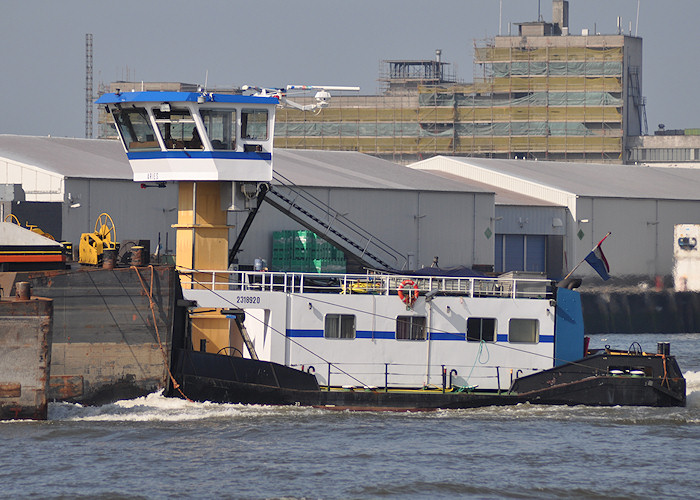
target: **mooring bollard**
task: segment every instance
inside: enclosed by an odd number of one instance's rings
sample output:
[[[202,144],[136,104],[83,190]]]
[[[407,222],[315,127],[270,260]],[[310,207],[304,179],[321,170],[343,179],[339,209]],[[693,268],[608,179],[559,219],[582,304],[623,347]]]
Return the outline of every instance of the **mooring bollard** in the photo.
[[[17,282],[16,285],[16,298],[19,300],[29,300],[31,297],[31,288],[29,282]]]

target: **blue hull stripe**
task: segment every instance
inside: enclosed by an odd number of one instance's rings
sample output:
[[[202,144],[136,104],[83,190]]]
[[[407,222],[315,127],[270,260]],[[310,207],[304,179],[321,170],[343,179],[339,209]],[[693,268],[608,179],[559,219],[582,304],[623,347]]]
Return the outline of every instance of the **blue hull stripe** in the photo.
[[[395,339],[395,332],[389,331],[379,331],[375,332],[369,331],[357,331],[355,339],[380,339],[391,340]],[[324,334],[323,330],[287,329],[287,337],[304,338],[324,338]],[[466,337],[466,333],[452,333],[432,332],[430,335],[431,340],[442,341],[465,341]],[[554,343],[554,335],[539,335],[539,343]],[[508,343],[508,336],[500,333],[497,337],[497,342]]]
[[[356,331],[356,338],[365,339],[395,339],[395,335],[394,332],[388,331],[380,331],[376,332],[368,331]]]
[[[172,150],[168,151],[148,151],[128,152],[127,156],[129,160],[175,159],[241,159],[270,161],[272,157],[271,153],[261,152],[245,152],[223,151],[195,151]]]
[[[322,330],[287,329],[287,337],[306,338],[324,338],[324,332]],[[382,332],[362,331],[356,331],[356,339],[394,339],[395,336],[394,332],[386,331]]]
[[[430,332],[430,339],[433,340],[456,341],[464,341],[466,337],[466,334],[457,332],[453,333],[439,332]]]
[[[554,336],[552,335],[539,335],[539,343],[554,343]],[[502,342],[507,343],[508,341],[508,335],[506,334],[498,334],[497,337],[497,342]]]
[[[286,333],[288,337],[295,337],[316,338],[323,338],[323,330],[310,330],[292,329],[288,329]]]

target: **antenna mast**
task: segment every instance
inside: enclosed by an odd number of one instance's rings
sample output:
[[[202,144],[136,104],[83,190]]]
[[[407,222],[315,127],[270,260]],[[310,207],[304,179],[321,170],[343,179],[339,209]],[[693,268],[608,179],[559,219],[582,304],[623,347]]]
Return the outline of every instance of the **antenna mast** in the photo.
[[[89,32],[85,37],[85,55],[86,65],[85,70],[86,74],[85,87],[85,138],[93,138],[93,35]]]

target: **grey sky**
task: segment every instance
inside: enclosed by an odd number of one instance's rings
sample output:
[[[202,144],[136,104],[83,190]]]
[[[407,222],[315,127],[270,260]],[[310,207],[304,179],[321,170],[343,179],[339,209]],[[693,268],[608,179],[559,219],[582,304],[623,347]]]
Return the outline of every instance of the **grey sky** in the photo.
[[[5,0],[0,3],[0,68],[0,133],[84,137],[85,114],[85,33],[94,34],[94,86],[122,79],[150,81],[178,81],[203,84],[208,71],[208,87],[226,87],[243,85],[280,86],[288,84],[361,85],[363,94],[375,93],[381,59],[432,59],[436,48],[443,49],[443,61],[452,63],[459,79],[472,81],[473,41],[499,34],[499,0],[358,0],[352,1],[318,0],[245,2],[217,0],[121,0],[114,2],[91,0]],[[699,0],[641,0],[638,33],[644,40],[643,94],[647,97],[647,113],[650,133],[662,122],[669,128],[700,127],[697,87],[700,80]],[[637,0],[570,0],[570,30],[579,35],[584,27],[605,34],[616,33],[616,18],[621,15],[625,33],[636,30]],[[539,6],[543,19],[551,21],[551,0],[502,0],[502,34],[507,34],[509,22],[536,21]]]

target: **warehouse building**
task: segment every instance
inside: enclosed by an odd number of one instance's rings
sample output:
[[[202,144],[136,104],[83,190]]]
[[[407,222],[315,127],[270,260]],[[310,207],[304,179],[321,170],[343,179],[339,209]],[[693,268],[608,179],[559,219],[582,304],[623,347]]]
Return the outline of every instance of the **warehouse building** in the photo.
[[[486,235],[493,239],[494,249],[494,264],[493,271],[498,274],[513,271],[520,271],[543,274],[554,279],[559,279],[567,274],[564,247],[566,232],[565,222],[568,216],[568,209],[563,205],[478,181],[469,180],[446,169],[433,169],[428,165],[424,171],[461,183],[465,183],[495,192],[495,214],[493,228],[485,231]]]
[[[355,150],[405,163],[434,155],[445,155],[558,160],[605,163],[623,163],[629,159],[629,138],[646,134],[645,100],[642,93],[642,38],[621,32],[602,35],[586,28],[575,34],[569,29],[568,0],[553,0],[551,22],[542,21],[515,23],[515,33],[474,41],[474,82],[465,84],[457,81],[438,49],[435,60],[388,60],[383,62],[380,80],[384,85],[384,93],[376,96],[354,96],[334,98],[334,108],[317,115],[307,111],[285,109],[277,114],[275,145],[285,148]]]
[[[643,280],[672,274],[674,224],[700,224],[700,169],[549,162],[545,171],[537,161],[434,157],[406,167],[356,152],[277,150],[275,154],[275,175],[272,186],[237,255],[238,264],[252,266],[257,258],[272,265],[274,232],[312,230],[320,237],[355,245],[344,252],[350,265],[357,251],[372,253],[392,268],[413,269],[433,265],[436,256],[440,267],[466,266],[494,272],[523,271],[561,278],[580,261],[609,230],[613,234],[603,245],[615,279]],[[119,241],[148,240],[153,253],[160,243],[161,255],[175,250],[173,223],[177,222],[177,191],[175,183],[153,184],[145,188],[131,180],[131,170],[118,141],[0,135],[0,195],[3,219],[11,213],[19,217],[21,224],[36,224],[59,240],[77,242],[83,232],[93,232],[98,216],[105,211],[113,217]],[[229,212],[230,243],[236,239],[250,212]],[[577,275],[594,275],[589,266],[580,266]]]
[[[237,257],[240,265],[252,265],[256,259],[272,260],[272,236],[275,231],[305,229],[307,225],[325,223],[310,228],[323,237],[347,238],[363,251],[381,252],[382,261],[393,268],[406,269],[432,265],[435,256],[443,266],[463,265],[488,270],[493,269],[493,239],[484,235],[484,230],[494,231],[494,192],[463,182],[458,183],[355,152],[293,151],[277,150],[275,154],[275,179],[267,200],[276,204],[264,203],[256,217]],[[22,225],[37,225],[57,239],[77,243],[82,233],[92,232],[100,213],[109,213],[115,223],[118,241],[148,240],[153,253],[160,243],[160,254],[175,251],[175,231],[171,226],[177,222],[177,186],[173,183],[135,183],[121,144],[117,141],[0,135],[0,184],[13,187],[2,191],[12,198],[2,201],[3,217],[15,214]],[[248,215],[247,211],[229,213],[230,243],[235,240]]]
[[[72,242],[76,250],[82,233],[94,232],[99,214],[108,213],[114,222],[117,241],[149,240],[151,252],[155,250],[160,238],[161,250],[174,247],[174,231],[170,227],[177,219],[177,188],[173,185],[160,188],[141,189],[141,185],[132,181],[132,173],[120,142],[114,141],[8,135],[0,135],[0,185],[13,185],[11,199],[2,200],[3,221],[12,213],[22,226],[35,225],[58,240]]]
[[[532,213],[533,203],[509,206],[507,210],[497,205],[495,231],[500,249],[494,252],[505,264],[527,262],[529,252],[540,252],[541,242],[530,250],[530,236],[533,232],[546,238],[544,246],[549,252],[558,252],[564,264],[563,269],[571,269],[586,256],[607,232],[613,233],[603,246],[613,275],[618,278],[643,280],[659,276],[671,276],[673,266],[674,224],[700,224],[700,173],[697,169],[572,163],[568,162],[548,162],[545,170],[538,161],[507,160],[449,157],[440,156],[412,164],[412,168],[433,172],[438,171],[472,182],[488,185],[497,192],[502,189],[564,208],[563,216],[540,211],[541,219]],[[576,274],[591,275],[595,273],[587,266],[582,266]],[[550,256],[546,259],[551,262],[559,257]],[[528,229],[535,224],[537,229]]]

